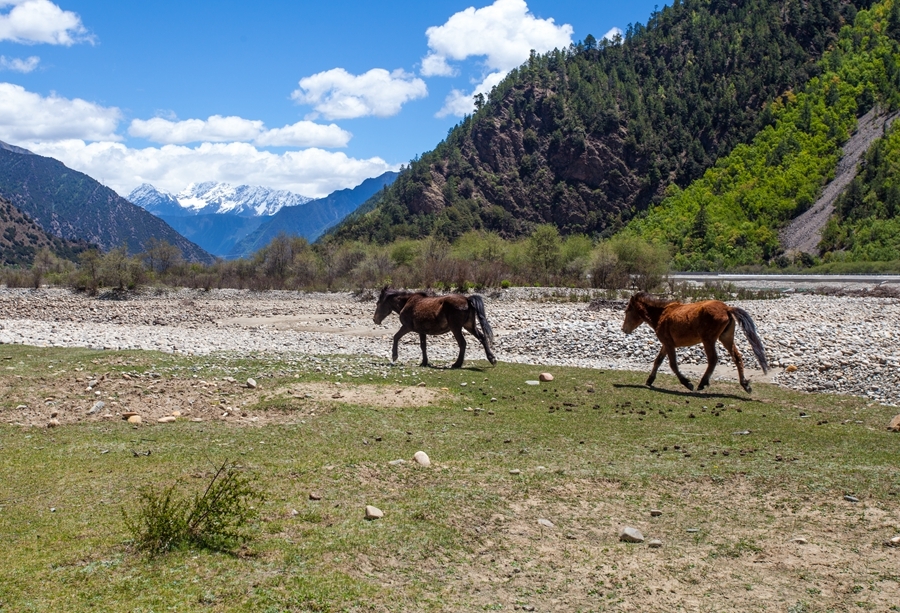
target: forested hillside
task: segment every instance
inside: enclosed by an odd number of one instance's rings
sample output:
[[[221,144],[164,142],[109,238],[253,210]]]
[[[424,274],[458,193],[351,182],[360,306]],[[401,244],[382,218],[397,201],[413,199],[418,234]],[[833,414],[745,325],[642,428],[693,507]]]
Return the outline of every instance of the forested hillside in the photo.
[[[471,229],[486,229],[508,237],[530,232],[536,224],[552,222],[563,232],[610,236],[637,214],[663,199],[669,186],[686,187],[721,157],[776,120],[774,100],[820,74],[819,59],[836,40],[840,26],[853,21],[858,10],[870,6],[870,1],[812,0],[749,0],[742,2],[711,0],[684,0],[653,14],[645,25],[630,26],[623,40],[598,42],[592,37],[567,49],[534,56],[497,86],[486,100],[477,100],[478,110],[450,132],[443,143],[410,164],[392,187],[368,207],[369,212],[351,217],[333,234],[337,240],[364,239],[381,242],[432,235],[452,240]]]
[[[855,128],[857,117],[876,106],[886,113],[900,104],[900,2],[888,0],[858,14],[854,26],[843,29],[838,42],[820,61],[822,73],[795,92],[790,90],[766,107],[773,120],[748,144],[738,145],[731,154],[720,159],[702,178],[683,190],[673,187],[668,198],[625,231],[672,247],[674,268],[692,270],[717,270],[761,263],[781,255],[778,229],[810,206],[826,181],[833,177],[840,154],[840,146]],[[844,223],[832,222],[828,234],[828,249],[849,248],[862,256],[867,241],[891,226],[890,216],[897,214],[894,205],[865,207],[864,196],[871,202],[879,190],[892,199],[890,182],[871,182],[871,188],[863,189],[868,176],[858,177],[837,209]],[[877,146],[870,158],[890,150],[889,143]],[[849,233],[867,228],[875,232],[850,238]],[[871,214],[881,216],[860,223]]]
[[[37,255],[42,250],[47,250],[62,258],[74,261],[78,254],[92,247],[85,241],[71,241],[48,234],[39,225],[4,198],[0,196],[0,264],[7,266],[32,266]]]
[[[872,261],[888,261],[900,259],[900,124],[895,124],[887,136],[876,143],[867,154],[859,174],[837,201],[834,215],[825,228],[820,246],[827,260]]]

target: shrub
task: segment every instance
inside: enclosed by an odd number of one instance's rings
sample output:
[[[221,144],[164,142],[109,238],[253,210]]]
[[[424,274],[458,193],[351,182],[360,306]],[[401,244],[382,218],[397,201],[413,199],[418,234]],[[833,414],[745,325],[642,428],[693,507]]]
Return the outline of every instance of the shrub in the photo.
[[[214,550],[224,551],[250,539],[245,527],[258,515],[253,505],[264,500],[262,493],[255,487],[251,479],[242,474],[235,465],[225,462],[213,476],[203,493],[196,493],[191,499],[181,494],[174,484],[160,490],[147,486],[141,493],[141,504],[135,515],[130,517],[123,508],[123,519],[137,549],[152,555],[157,555],[180,547],[191,546]]]

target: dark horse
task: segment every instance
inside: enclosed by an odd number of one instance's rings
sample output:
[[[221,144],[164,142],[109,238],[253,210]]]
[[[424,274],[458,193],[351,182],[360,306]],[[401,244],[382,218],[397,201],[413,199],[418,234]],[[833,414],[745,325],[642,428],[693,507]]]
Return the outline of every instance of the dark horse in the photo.
[[[655,299],[642,291],[631,297],[626,309],[623,331],[628,335],[643,323],[647,323],[655,332],[662,345],[646,383],[651,387],[663,358],[668,356],[670,367],[683,385],[693,392],[693,384],[679,371],[676,360],[676,347],[690,346],[702,343],[708,359],[708,367],[698,386],[698,391],[707,387],[718,360],[715,344],[718,339],[734,359],[741,385],[747,393],[751,392],[750,381],[744,377],[742,357],[734,343],[736,322],[740,323],[756,357],[765,373],[768,367],[765,351],[749,313],[742,309],[714,300],[685,304],[672,300]]]
[[[463,363],[466,346],[466,341],[462,333],[463,327],[476,337],[483,345],[488,359],[492,365],[497,363],[491,348],[493,343],[493,331],[485,315],[483,299],[480,295],[466,296],[459,294],[435,296],[422,292],[414,292],[399,290],[392,290],[385,287],[380,294],[373,319],[375,324],[379,324],[392,312],[398,312],[402,328],[393,336],[392,361],[396,361],[398,356],[398,341],[409,332],[415,332],[419,334],[422,353],[422,367],[429,365],[426,349],[426,335],[438,335],[452,332],[460,348],[458,358],[450,368],[460,368]],[[476,326],[476,317],[481,327],[481,332]]]

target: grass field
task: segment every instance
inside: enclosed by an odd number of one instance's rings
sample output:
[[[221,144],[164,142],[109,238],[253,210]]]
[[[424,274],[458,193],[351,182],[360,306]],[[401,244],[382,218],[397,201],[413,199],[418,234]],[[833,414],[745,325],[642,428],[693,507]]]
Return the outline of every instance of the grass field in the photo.
[[[882,544],[900,532],[900,434],[885,431],[896,410],[850,397],[802,394],[758,383],[749,397],[735,383],[714,381],[709,393],[686,393],[672,376],[661,376],[653,390],[642,386],[647,374],[472,362],[460,371],[389,364],[382,357],[179,357],[163,354],[2,346],[0,359],[0,611],[604,611],[798,611],[900,610],[900,550]],[[199,491],[226,459],[239,463],[266,495],[249,544],[228,554],[184,549],[152,558],[133,550],[121,514],[135,510],[142,486],[176,484],[186,492]],[[663,547],[618,542],[618,530],[633,525]],[[115,415],[127,409],[146,416],[143,425],[133,426]],[[157,424],[155,417],[176,409],[184,414],[173,424]],[[417,450],[428,452],[433,466],[422,468],[410,460]],[[382,508],[383,519],[365,521],[365,505]],[[543,370],[554,373],[555,381],[527,386]],[[86,415],[98,398],[106,402],[103,411]],[[45,427],[54,411],[61,425]],[[241,384],[254,377],[256,390]]]

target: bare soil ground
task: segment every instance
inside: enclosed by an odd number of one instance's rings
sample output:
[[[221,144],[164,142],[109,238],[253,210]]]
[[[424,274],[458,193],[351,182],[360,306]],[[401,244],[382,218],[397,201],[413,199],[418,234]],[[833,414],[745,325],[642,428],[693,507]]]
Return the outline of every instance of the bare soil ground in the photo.
[[[133,414],[140,416],[143,425],[157,425],[160,418],[173,416],[194,421],[215,420],[238,425],[263,425],[273,423],[294,423],[301,419],[332,410],[335,405],[348,404],[393,408],[430,405],[450,393],[445,389],[432,389],[418,386],[391,386],[336,382],[306,382],[269,389],[263,381],[252,387],[231,377],[198,379],[154,377],[140,374],[102,372],[102,364],[95,373],[52,371],[34,383],[23,383],[23,377],[15,375],[0,377],[0,398],[15,398],[18,404],[14,408],[0,409],[0,423],[41,427],[121,419]],[[268,404],[265,411],[249,411],[245,408],[262,402]],[[278,405],[281,400],[290,401],[290,410],[281,410]]]

